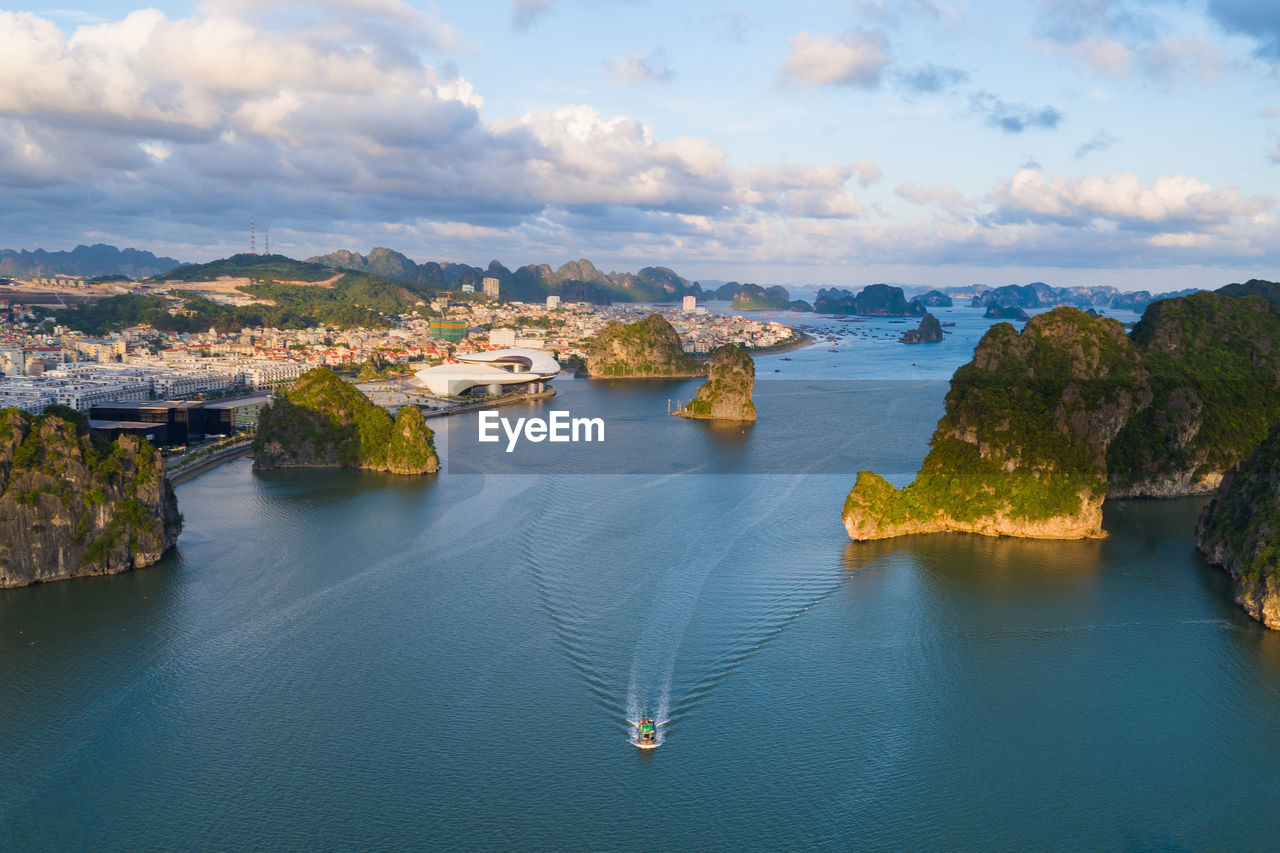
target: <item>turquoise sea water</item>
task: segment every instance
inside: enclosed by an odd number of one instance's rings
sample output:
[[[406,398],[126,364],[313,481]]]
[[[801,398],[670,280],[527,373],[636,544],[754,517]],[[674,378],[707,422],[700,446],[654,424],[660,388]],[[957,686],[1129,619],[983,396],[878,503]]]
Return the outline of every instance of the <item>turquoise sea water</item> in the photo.
[[[146,571],[0,592],[0,849],[856,849],[1268,849],[1280,766],[1280,641],[1232,605],[1228,580],[1193,553],[1196,500],[1108,504],[1105,540],[1061,543],[932,535],[863,545],[847,541],[838,511],[858,466],[908,478],[926,450],[947,378],[988,324],[956,308],[957,333],[935,347],[908,347],[845,333],[838,344],[758,359],[760,425],[735,437],[665,416],[664,399],[698,384],[630,388],[564,381],[562,403],[602,407],[633,425],[609,434],[652,454],[651,433],[667,431],[672,448],[706,445],[753,460],[737,473],[446,474],[421,480],[339,470],[255,473],[241,460],[178,487],[186,529],[175,552]],[[864,380],[841,423],[828,400],[812,405],[823,419],[801,417],[805,381]],[[640,712],[664,719],[662,747],[644,754],[628,744],[628,720]],[[887,335],[902,325],[859,324]]]

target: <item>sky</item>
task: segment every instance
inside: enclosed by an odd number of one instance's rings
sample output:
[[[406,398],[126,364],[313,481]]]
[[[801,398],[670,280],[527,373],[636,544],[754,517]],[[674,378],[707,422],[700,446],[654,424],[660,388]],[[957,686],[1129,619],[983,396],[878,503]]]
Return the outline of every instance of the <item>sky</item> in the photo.
[[[250,216],[273,250],[297,257],[385,245],[419,260],[553,264],[586,256],[606,271],[665,265],[689,279],[859,286],[879,281],[936,286],[1044,282],[1169,290],[1280,276],[1280,5],[1249,0],[1034,0],[1008,3],[949,0],[794,0],[790,3],[642,0],[218,0],[190,3],[58,2],[0,13],[0,248],[53,250],[99,241],[198,262],[248,250]]]

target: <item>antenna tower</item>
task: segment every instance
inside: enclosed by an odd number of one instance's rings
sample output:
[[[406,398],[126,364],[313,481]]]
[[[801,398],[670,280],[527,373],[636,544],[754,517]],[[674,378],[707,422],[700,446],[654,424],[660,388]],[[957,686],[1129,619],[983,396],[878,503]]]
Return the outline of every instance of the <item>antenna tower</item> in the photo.
[[[254,217],[251,215],[250,232],[250,255],[257,255],[256,246],[256,238]]]
[[[266,255],[270,255],[269,238],[269,230],[266,230],[264,233],[265,246],[264,253]]]

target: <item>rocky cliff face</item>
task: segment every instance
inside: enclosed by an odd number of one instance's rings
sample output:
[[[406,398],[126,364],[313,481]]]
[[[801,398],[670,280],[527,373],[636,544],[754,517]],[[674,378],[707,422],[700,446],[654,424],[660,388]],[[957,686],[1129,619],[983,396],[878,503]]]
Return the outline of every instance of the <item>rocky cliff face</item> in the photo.
[[[1208,292],[1153,302],[1130,334],[1151,374],[1152,405],[1135,415],[1108,450],[1112,497],[1164,497],[1213,493],[1227,470],[1245,460],[1280,417],[1280,314],[1258,295],[1227,296]]]
[[[915,481],[900,491],[872,472],[862,472],[844,505],[843,520],[852,539],[876,539],[921,532],[959,531],[1040,538],[1079,538],[1101,535],[1101,505],[1107,489],[1106,449],[1133,413],[1150,402],[1149,378],[1138,351],[1115,320],[1092,318],[1073,308],[1059,308],[1031,319],[1021,334],[1008,324],[996,324],[977,345],[973,361],[956,371],[930,450]]]
[[[935,316],[927,312],[916,330],[908,329],[901,338],[901,342],[908,344],[917,344],[943,341],[943,332],[940,323]]]
[[[743,347],[733,344],[726,344],[718,349],[713,355],[708,368],[708,381],[700,387],[695,398],[676,414],[686,418],[730,420],[754,422],[757,416],[752,397],[755,371],[753,360]]]
[[[159,452],[145,441],[124,436],[112,444],[96,443],[70,422],[53,415],[37,418],[15,409],[0,410],[0,588],[80,576],[112,574],[153,564],[175,543],[182,528],[176,499],[166,477]]]
[[[394,421],[387,412],[369,401],[360,391],[342,380],[326,368],[316,368],[300,377],[293,389],[263,409],[254,443],[254,467],[260,469],[287,467],[349,467],[403,474],[433,473],[439,470],[439,461],[433,443],[433,433],[426,425],[420,410],[413,406],[403,406]]]
[[[1112,497],[1171,497],[1214,492],[1225,472],[1248,456],[1280,418],[1280,315],[1254,283],[1240,297],[1204,292],[1153,302],[1127,339],[1115,323],[1063,308],[1030,319],[1021,337],[1006,324],[994,325],[976,349],[974,361],[957,371],[931,451],[916,482],[900,492],[873,475],[861,476],[846,504],[845,517],[851,536],[865,538],[926,530],[968,530],[1016,535],[1092,535],[1103,494]],[[1266,584],[1254,584],[1246,598],[1267,602]]]
[[[587,368],[589,376],[599,378],[643,378],[700,376],[704,373],[704,367],[696,360],[684,354],[678,332],[660,315],[654,314],[638,322],[626,325],[610,321],[590,342],[588,347]]]
[[[1280,424],[1276,425],[1262,443],[1242,466],[1228,474],[1220,490],[1201,515],[1197,533],[1197,545],[1210,562],[1225,569],[1233,578],[1236,601],[1254,618],[1274,629],[1280,629]]]

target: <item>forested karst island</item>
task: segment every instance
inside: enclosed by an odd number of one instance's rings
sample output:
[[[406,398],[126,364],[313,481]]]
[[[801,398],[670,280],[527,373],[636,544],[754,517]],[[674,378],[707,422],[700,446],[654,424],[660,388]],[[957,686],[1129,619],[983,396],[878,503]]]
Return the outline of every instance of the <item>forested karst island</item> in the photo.
[[[908,329],[900,339],[902,343],[911,344],[917,344],[939,342],[943,340],[943,333],[941,324],[932,313],[926,313],[916,329]]]
[[[752,398],[755,374],[754,361],[744,348],[735,344],[725,344],[713,354],[708,366],[708,381],[700,387],[694,399],[681,408],[676,414],[687,418],[754,422],[758,416]]]
[[[1227,470],[1248,458],[1280,416],[1280,312],[1259,295],[1224,296],[1235,291],[1226,288],[1152,303],[1129,337],[1143,351],[1143,362],[1151,374],[1152,404],[1134,416],[1107,452],[1112,497],[1166,497],[1213,492]]]
[[[1280,315],[1254,288],[1240,297],[1204,292],[1151,303],[1130,336],[1117,321],[1090,316],[1073,308],[1058,308],[1030,319],[1020,334],[1005,322],[991,327],[975,350],[973,360],[956,371],[930,450],[915,481],[900,491],[870,472],[862,472],[846,502],[842,518],[852,539],[877,539],[918,532],[955,531],[1048,538],[1075,538],[1102,535],[1100,506],[1105,497],[1169,497],[1212,492],[1228,469],[1245,459],[1280,417]]]
[[[0,411],[0,588],[80,576],[112,574],[153,564],[176,542],[182,526],[174,493],[168,482],[159,452],[144,440],[125,435],[111,442],[89,437],[87,420],[73,410],[56,408],[39,417],[11,408]]]
[[[1225,569],[1232,577],[1236,601],[1254,618],[1273,629],[1280,629],[1280,422],[1245,463],[1228,474],[1222,488],[1202,513],[1197,532],[1197,545],[1210,562]]]
[[[625,325],[615,321],[609,322],[589,343],[587,365],[589,376],[597,378],[646,378],[699,376],[705,374],[705,365],[684,353],[679,335],[667,320],[658,314],[652,314],[642,320]]]
[[[852,314],[870,316],[922,316],[927,312],[919,299],[907,300],[901,288],[883,284],[873,284],[865,287],[856,295],[848,290],[840,288],[821,289],[817,292],[813,308],[817,313],[840,314]]]
[[[369,401],[365,395],[326,368],[315,368],[298,379],[293,388],[263,409],[253,447],[255,469],[291,467],[348,467],[402,474],[434,473],[440,469],[431,430],[427,427],[421,411],[415,405],[403,405],[394,419],[385,410]]]
[[[1089,317],[1075,308],[1060,308],[1033,318],[1020,334],[1009,324],[994,325],[978,344],[972,361],[957,370],[921,471],[915,481],[900,491],[872,472],[861,471],[844,507],[843,520],[852,539],[878,539],[913,533],[954,531],[1053,538],[1080,538],[1101,534],[1101,505],[1106,492],[1105,450],[1133,410],[1149,402],[1148,378],[1139,353],[1117,321]]]
[[[741,283],[730,281],[709,294],[712,298],[731,302],[733,308],[741,310],[786,310],[808,312],[813,310],[810,304],[802,300],[792,300],[789,291],[784,287],[777,285],[766,287],[752,283]]]

